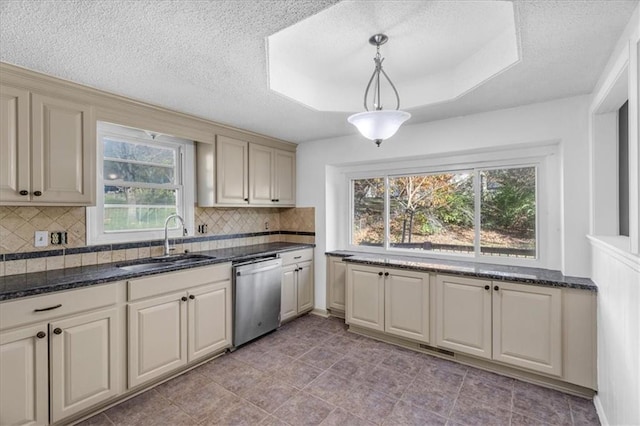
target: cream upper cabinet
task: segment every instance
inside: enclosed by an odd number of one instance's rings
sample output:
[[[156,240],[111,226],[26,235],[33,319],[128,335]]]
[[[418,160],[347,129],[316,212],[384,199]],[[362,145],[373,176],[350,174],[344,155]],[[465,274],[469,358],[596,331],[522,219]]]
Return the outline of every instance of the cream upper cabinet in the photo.
[[[430,313],[429,280],[429,274],[411,271],[393,270],[387,269],[385,273],[385,332],[425,343],[429,342],[430,325],[429,317]]]
[[[46,325],[37,325],[0,333],[0,425],[43,425],[48,423],[48,337]]]
[[[384,288],[385,284],[383,268],[358,265],[349,265],[347,269],[346,317],[345,318],[346,323],[379,331],[384,331]]]
[[[292,152],[274,149],[274,188],[276,203],[278,205],[286,205],[295,206],[296,200],[296,153]]]
[[[562,290],[557,288],[521,285],[512,283],[500,282],[493,282],[493,359],[498,361],[557,376],[562,375],[561,320],[561,310]]]
[[[437,275],[436,284],[437,310],[436,342],[437,346],[491,360],[492,339],[491,282],[454,276]]]
[[[24,91],[2,85],[1,94],[1,119],[0,151],[2,155],[0,177],[0,203],[9,204],[25,204],[90,205],[95,204],[95,131],[96,123],[92,107],[86,104]]]
[[[218,135],[216,141],[216,204],[247,204],[249,201],[249,197],[248,142]]]
[[[333,315],[335,310],[343,314],[345,310],[345,299],[346,265],[341,257],[327,256],[327,306]]]
[[[249,148],[249,173],[250,177],[249,190],[249,203],[255,205],[295,206],[295,153],[250,143]]]
[[[231,292],[231,282],[227,280],[222,282],[189,290],[188,323],[188,357],[189,361],[205,356],[230,346],[232,342],[231,305],[232,301]]]
[[[128,385],[131,388],[169,372],[187,363],[187,307],[186,303],[187,298],[184,292],[180,292],[135,303],[128,304],[128,338],[129,342]]]
[[[95,312],[49,323],[51,375],[51,421],[55,422],[110,398],[118,394],[117,333],[117,310],[113,308],[107,310]]]
[[[275,203],[275,197],[273,177],[273,173],[275,164],[274,157],[272,148],[251,143],[249,146],[249,171],[250,175],[249,194],[249,203],[255,205],[271,205]]]
[[[15,202],[22,202],[30,199],[29,195],[21,195],[20,191],[29,191],[31,187],[30,182],[30,132],[29,115],[30,111],[28,91],[0,85],[0,203]]]

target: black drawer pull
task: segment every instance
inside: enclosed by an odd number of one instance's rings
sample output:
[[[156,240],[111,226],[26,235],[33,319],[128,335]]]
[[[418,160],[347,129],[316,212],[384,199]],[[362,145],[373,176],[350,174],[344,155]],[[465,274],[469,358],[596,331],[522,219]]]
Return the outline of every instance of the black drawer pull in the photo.
[[[36,196],[41,196],[42,194],[42,192],[40,191],[34,191],[33,195],[34,194]]]
[[[299,255],[301,256],[295,256],[294,259],[299,259],[303,256]]]
[[[186,296],[182,296],[184,297],[181,297],[181,299],[184,303],[185,302],[188,300]]]
[[[389,272],[385,272],[384,274],[385,276],[389,276]]]
[[[38,338],[41,339],[45,337],[46,337],[46,333],[42,331],[41,331],[36,334],[37,339]]]
[[[490,286],[489,285],[485,285],[484,288],[486,290],[490,290]]]
[[[53,331],[54,334],[59,335],[63,332],[62,331],[60,328],[55,328]]]
[[[58,308],[62,307],[62,304],[59,304],[57,305],[45,308],[37,309],[34,310],[34,312],[41,312],[53,310]]]
[[[244,201],[248,202],[249,200],[249,198],[244,198]]]
[[[18,192],[20,193],[19,194],[22,196],[26,196],[30,193],[26,190],[22,190]]]
[[[383,276],[383,272],[379,272],[378,274],[379,276]]]
[[[195,296],[193,295],[189,295],[189,299],[193,300],[194,298],[195,300]]]
[[[499,286],[495,285],[497,286],[494,286],[494,290],[497,291],[499,291]]]

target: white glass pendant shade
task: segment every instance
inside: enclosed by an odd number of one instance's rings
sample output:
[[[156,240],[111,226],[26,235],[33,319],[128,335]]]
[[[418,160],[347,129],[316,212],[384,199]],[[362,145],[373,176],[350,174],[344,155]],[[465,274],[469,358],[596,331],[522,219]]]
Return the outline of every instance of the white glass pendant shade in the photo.
[[[364,137],[377,142],[387,139],[394,135],[402,124],[411,117],[410,113],[398,110],[378,110],[354,114],[348,117],[348,122],[354,125]]]

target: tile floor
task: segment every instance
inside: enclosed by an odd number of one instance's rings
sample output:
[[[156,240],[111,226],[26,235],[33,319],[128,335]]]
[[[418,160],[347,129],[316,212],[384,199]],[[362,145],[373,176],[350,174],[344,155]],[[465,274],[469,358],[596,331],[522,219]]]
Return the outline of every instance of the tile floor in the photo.
[[[238,350],[214,360],[85,421],[81,426],[100,425],[338,425],[352,426],[380,424],[387,425],[588,425],[599,424],[593,403],[587,400],[390,345],[346,332],[343,321],[307,315],[285,325],[281,329]]]

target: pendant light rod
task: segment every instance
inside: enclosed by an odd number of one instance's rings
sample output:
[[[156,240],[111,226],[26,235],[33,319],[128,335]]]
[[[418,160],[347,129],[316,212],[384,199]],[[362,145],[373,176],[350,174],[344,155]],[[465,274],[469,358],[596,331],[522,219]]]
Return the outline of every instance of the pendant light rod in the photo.
[[[388,37],[384,34],[377,34],[370,37],[369,43],[376,46],[376,56],[374,57],[375,67],[374,71],[367,85],[364,96],[364,102],[363,104],[366,111],[370,111],[367,105],[368,93],[375,78],[375,83],[373,95],[373,106],[374,110],[382,110],[383,106],[381,100],[381,93],[380,74],[382,73],[393,90],[396,97],[396,110],[399,110],[400,102],[398,91],[388,75],[384,70],[382,66],[384,59],[380,54],[380,46],[388,41]]]

